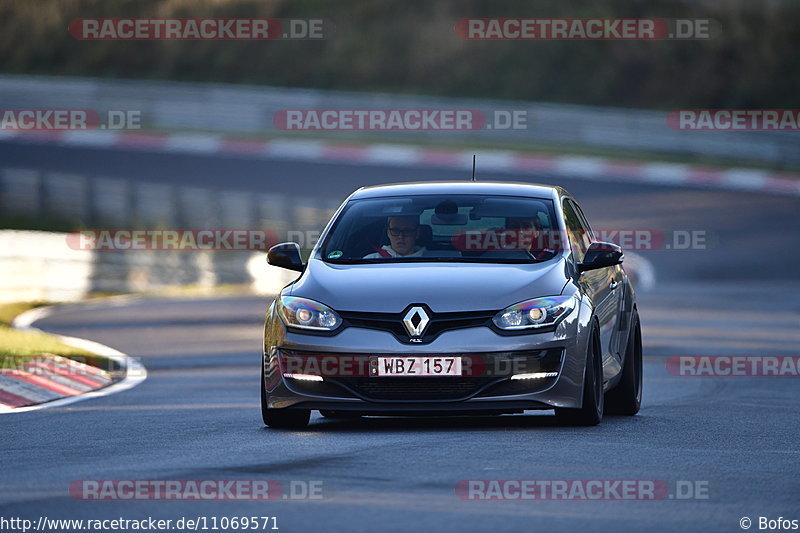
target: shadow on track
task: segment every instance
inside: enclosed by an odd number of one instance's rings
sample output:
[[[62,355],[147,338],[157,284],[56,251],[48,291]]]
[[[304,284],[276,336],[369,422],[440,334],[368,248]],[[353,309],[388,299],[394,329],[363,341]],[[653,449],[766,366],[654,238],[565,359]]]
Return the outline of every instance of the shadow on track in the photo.
[[[262,427],[261,431],[272,434],[290,434],[378,432],[405,432],[409,430],[421,430],[431,432],[447,432],[455,430],[487,430],[530,428],[557,428],[563,431],[583,433],[616,427],[646,424],[647,416],[628,417],[606,416],[598,427],[578,427],[567,425],[547,411],[542,411],[543,414],[529,415],[473,416],[460,416],[438,417],[430,416],[408,417],[364,417],[349,419],[335,419],[313,418],[309,426],[302,430],[284,430]]]

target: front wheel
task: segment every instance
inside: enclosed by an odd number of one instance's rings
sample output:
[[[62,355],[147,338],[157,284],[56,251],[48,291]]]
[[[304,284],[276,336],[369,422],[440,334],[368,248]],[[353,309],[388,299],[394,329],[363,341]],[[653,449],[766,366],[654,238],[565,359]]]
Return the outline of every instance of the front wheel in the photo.
[[[302,429],[308,425],[310,417],[310,410],[294,409],[287,408],[279,409],[269,408],[267,405],[265,381],[264,361],[262,356],[262,366],[260,378],[261,400],[261,410],[263,423],[271,428],[282,429]]]
[[[282,429],[300,429],[304,428],[308,425],[310,417],[310,410],[285,408],[281,409],[277,409],[267,408],[262,406],[262,417],[265,424],[271,428]]]
[[[593,426],[599,424],[603,417],[604,405],[603,379],[600,337],[598,327],[594,325],[587,345],[586,366],[584,375],[582,407],[578,408],[555,408],[556,415],[560,421],[568,425],[583,426]]]
[[[638,313],[634,310],[631,317],[631,326],[625,353],[621,379],[617,386],[607,394],[606,402],[607,412],[613,415],[631,416],[638,413],[641,405],[643,376],[642,367],[642,343],[640,323]]]

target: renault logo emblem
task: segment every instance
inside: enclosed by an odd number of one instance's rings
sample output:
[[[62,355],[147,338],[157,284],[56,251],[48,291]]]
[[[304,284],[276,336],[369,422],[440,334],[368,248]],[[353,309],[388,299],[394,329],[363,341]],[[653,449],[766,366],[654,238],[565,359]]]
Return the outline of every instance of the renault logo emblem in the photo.
[[[408,312],[403,319],[403,323],[409,335],[412,339],[421,337],[430,321],[429,317],[423,308],[419,306],[413,306]]]

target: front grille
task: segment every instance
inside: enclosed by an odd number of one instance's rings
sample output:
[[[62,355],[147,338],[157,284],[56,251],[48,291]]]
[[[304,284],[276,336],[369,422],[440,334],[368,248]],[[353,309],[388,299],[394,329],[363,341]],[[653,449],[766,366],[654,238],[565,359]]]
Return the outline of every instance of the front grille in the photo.
[[[421,339],[422,343],[427,343],[432,341],[442,333],[451,330],[484,326],[489,327],[496,311],[434,313],[426,308],[430,321]],[[401,342],[410,343],[409,335],[404,326],[402,321],[408,309],[400,313],[373,313],[340,311],[339,315],[343,318],[345,325],[387,331],[393,334]]]
[[[374,400],[415,401],[448,400],[459,400],[472,396],[487,385],[497,380],[493,378],[435,377],[424,377],[420,378],[410,377],[381,377],[379,378],[338,378],[332,381],[350,389],[360,396]]]

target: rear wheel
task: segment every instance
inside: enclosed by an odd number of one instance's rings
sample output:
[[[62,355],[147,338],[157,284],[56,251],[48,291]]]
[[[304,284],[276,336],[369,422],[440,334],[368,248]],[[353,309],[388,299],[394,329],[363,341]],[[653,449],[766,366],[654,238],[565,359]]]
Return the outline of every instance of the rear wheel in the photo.
[[[640,323],[638,313],[634,310],[631,317],[631,327],[626,348],[621,379],[617,386],[606,395],[606,409],[608,414],[616,415],[631,416],[638,413],[641,405],[643,376],[642,371],[642,344]]]
[[[264,380],[264,362],[262,356],[262,366],[260,379],[261,385],[261,410],[263,423],[271,428],[282,429],[301,429],[307,426],[310,418],[310,410],[294,409],[287,408],[281,409],[275,409],[267,407],[266,390]]]
[[[568,425],[585,426],[591,426],[599,424],[603,417],[604,405],[603,380],[601,348],[598,326],[594,325],[587,348],[586,361],[586,367],[584,375],[582,407],[578,408],[556,408],[556,415],[560,421]]]

